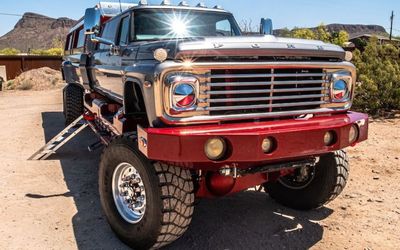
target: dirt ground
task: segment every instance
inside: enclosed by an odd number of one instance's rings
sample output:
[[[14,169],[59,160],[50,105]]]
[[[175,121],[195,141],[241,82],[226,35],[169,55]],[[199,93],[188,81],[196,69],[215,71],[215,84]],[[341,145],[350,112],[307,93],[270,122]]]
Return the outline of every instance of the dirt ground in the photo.
[[[168,249],[327,249],[399,249],[400,242],[400,119],[375,121],[370,126],[370,140],[348,150],[351,157],[351,178],[343,194],[336,200],[324,208],[310,212],[300,212],[285,208],[277,204],[264,193],[246,192],[222,199],[201,201],[196,208],[192,225],[185,235]],[[38,162],[25,160],[63,128],[63,116],[61,110],[61,90],[52,90],[41,92],[0,92],[0,249],[127,249],[114,235],[102,215],[97,189],[97,168],[100,151],[89,153],[85,148],[96,141],[90,130],[84,131],[49,160]]]

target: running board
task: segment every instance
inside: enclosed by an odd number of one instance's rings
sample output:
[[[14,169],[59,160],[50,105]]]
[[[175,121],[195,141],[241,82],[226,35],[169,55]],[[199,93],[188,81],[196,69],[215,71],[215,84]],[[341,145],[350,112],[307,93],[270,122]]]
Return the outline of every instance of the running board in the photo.
[[[69,141],[77,135],[82,131],[89,125],[87,121],[85,120],[83,116],[81,116],[73,122],[67,127],[52,139],[44,146],[40,149],[27,160],[44,160],[48,158]]]

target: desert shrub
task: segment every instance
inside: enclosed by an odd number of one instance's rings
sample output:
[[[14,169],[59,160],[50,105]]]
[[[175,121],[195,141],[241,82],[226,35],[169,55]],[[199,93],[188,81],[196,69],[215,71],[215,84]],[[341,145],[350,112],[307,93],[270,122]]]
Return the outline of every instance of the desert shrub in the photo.
[[[15,88],[14,80],[11,80],[7,81],[7,83],[5,87],[6,90],[14,90]]]
[[[59,48],[52,48],[50,49],[45,50],[43,49],[34,49],[30,51],[30,54],[35,55],[43,55],[58,56],[62,56],[63,54],[63,49]]]
[[[319,40],[329,43],[335,44],[341,46],[343,46],[345,42],[347,42],[349,38],[349,34],[345,31],[334,32],[332,33],[329,32],[324,24],[320,24],[314,31],[310,29],[298,28],[293,29],[288,36],[296,38],[306,39]]]
[[[1,50],[0,51],[0,55],[19,55],[17,54],[21,53],[21,51],[13,48],[5,48]]]
[[[356,95],[354,104],[354,108],[360,110],[365,111],[371,114],[378,114],[382,111],[400,110],[400,49],[390,44],[380,45],[377,38],[372,38],[365,48],[363,53],[357,50],[354,53],[354,58],[353,62],[357,68],[358,72],[358,81],[359,83],[356,89]]]

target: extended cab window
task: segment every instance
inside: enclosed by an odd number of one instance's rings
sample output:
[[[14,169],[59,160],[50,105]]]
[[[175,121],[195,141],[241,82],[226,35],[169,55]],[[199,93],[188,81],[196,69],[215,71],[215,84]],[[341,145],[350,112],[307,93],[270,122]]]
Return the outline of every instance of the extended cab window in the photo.
[[[130,18],[129,16],[125,16],[121,21],[119,37],[119,45],[124,46],[128,45],[129,43],[129,36],[130,22]]]
[[[79,36],[77,44],[77,48],[82,48],[84,46],[85,42],[85,32],[83,28],[81,30],[80,28],[79,34],[78,32]]]
[[[105,24],[101,37],[108,40],[115,42],[116,39],[115,38],[117,31],[120,19],[116,18],[115,18]],[[100,44],[99,48],[102,49],[109,49],[110,46],[105,44]]]
[[[196,11],[188,10],[164,10],[156,9],[154,10],[143,10],[135,12],[135,16],[134,20],[135,26],[135,40],[151,40],[164,39],[185,38],[211,36],[238,36],[240,33],[238,26],[232,15],[228,13]]]

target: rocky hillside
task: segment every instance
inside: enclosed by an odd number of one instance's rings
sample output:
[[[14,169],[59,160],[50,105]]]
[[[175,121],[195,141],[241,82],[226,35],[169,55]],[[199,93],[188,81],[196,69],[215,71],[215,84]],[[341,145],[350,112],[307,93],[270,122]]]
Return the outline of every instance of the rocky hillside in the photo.
[[[22,18],[18,21],[13,30],[12,30],[0,38],[0,49],[10,47],[18,49],[26,53],[30,49],[46,49],[54,47],[54,40],[64,41],[68,31],[77,21],[67,18],[60,18],[56,19],[33,13],[25,13]]]
[[[377,25],[371,25],[351,24],[330,24],[325,26],[329,32],[337,32],[343,30],[350,34],[350,38],[361,34],[371,34],[388,36],[388,34],[384,27]],[[285,34],[285,30],[279,29],[274,31],[274,33],[278,36],[282,36]],[[313,30],[315,30],[318,28],[316,27],[312,28],[309,29]]]
[[[338,31],[344,30],[349,33],[350,37],[361,34],[369,34],[384,35],[388,35],[388,34],[384,27],[377,25],[362,25],[342,24],[329,24],[331,25],[327,25],[327,27],[328,31],[333,32],[340,32]]]

